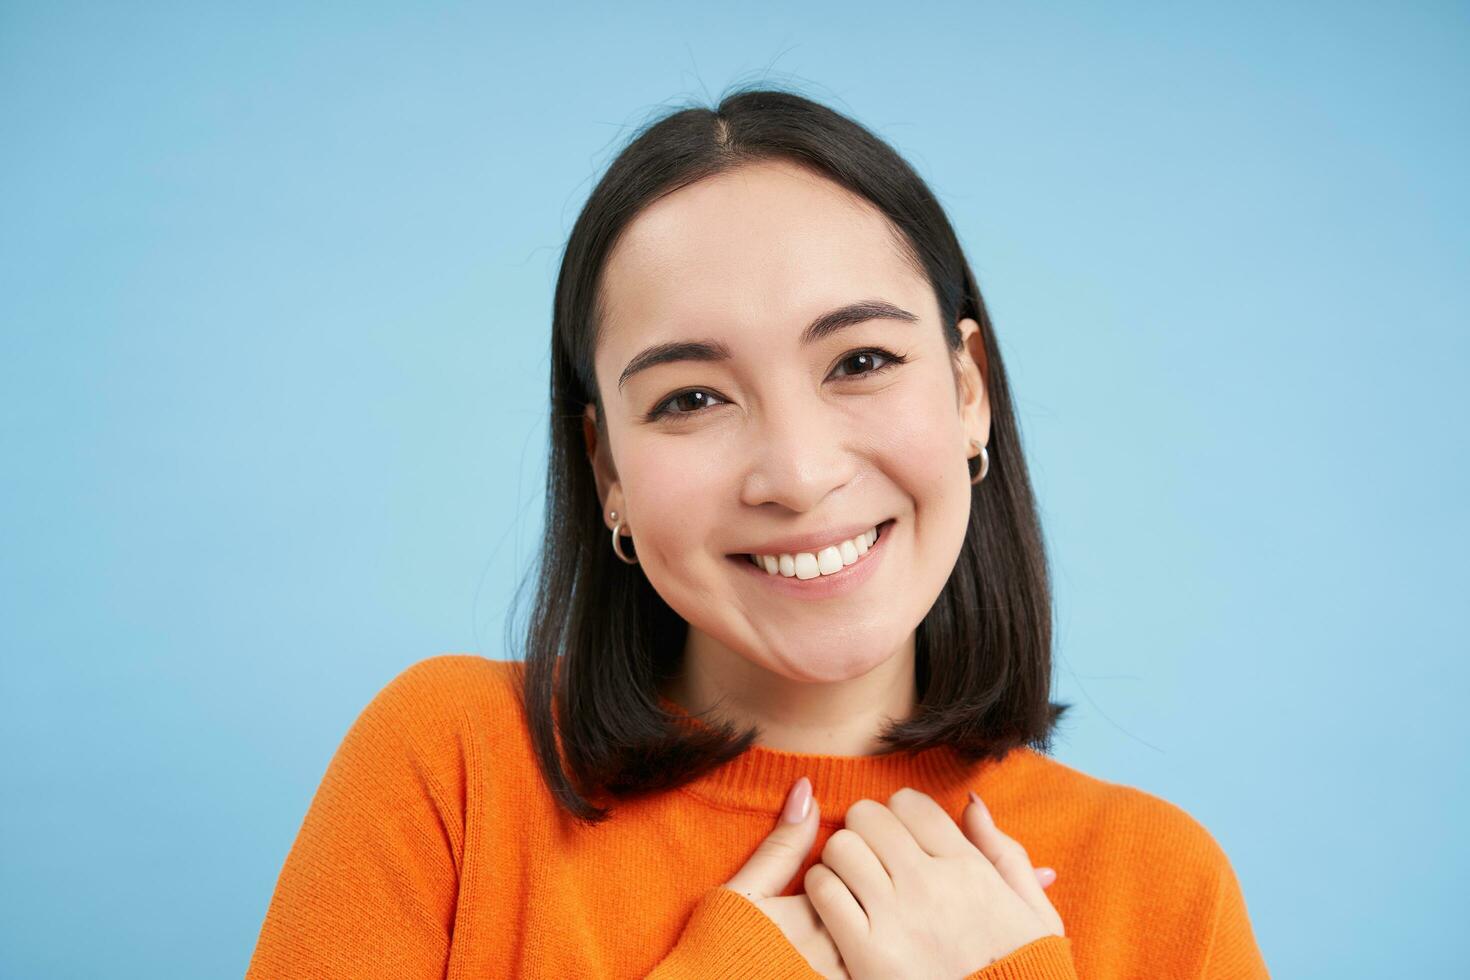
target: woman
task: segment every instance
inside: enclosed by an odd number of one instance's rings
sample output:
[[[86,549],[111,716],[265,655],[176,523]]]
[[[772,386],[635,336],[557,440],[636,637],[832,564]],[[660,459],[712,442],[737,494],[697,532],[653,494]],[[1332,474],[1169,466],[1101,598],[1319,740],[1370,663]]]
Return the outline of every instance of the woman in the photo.
[[[890,147],[850,119],[792,93],[751,90],[661,119],[624,148],[592,194],[569,237],[554,302],[552,448],[540,575],[524,663],[445,654],[408,667],[366,707],[334,757],[278,880],[249,977],[893,977],[1056,978],[1266,976],[1235,875],[1213,837],[1183,810],[1141,791],[1091,778],[1045,755],[1064,705],[1050,703],[1051,603],[1044,548],[999,348],[973,275],[944,213],[923,182]]]

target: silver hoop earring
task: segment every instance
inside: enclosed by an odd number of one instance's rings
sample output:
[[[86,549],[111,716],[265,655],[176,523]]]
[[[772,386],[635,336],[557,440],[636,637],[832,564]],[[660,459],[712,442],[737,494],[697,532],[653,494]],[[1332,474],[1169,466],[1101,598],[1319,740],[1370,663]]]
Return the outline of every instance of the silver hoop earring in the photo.
[[[972,474],[970,482],[975,485],[984,480],[988,472],[989,465],[988,456],[988,452],[985,446],[979,445],[979,453],[981,460],[981,466],[978,474]],[[971,446],[978,445],[977,441],[971,440]],[[975,457],[968,457],[972,459]]]
[[[620,531],[623,526],[623,522],[618,519],[616,510],[609,513],[610,519],[616,522],[612,530],[612,546],[618,557],[625,563],[635,565],[640,563],[636,557],[631,559],[626,556],[621,548],[620,539]]]

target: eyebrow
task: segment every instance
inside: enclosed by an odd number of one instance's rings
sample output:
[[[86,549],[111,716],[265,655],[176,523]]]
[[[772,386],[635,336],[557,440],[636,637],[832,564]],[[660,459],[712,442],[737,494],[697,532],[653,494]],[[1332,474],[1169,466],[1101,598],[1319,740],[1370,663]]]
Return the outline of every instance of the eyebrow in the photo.
[[[820,315],[805,328],[800,337],[800,343],[804,346],[815,343],[847,327],[876,319],[889,319],[916,323],[919,317],[884,300],[870,299],[846,305]],[[618,383],[620,390],[634,374],[660,364],[684,361],[720,361],[732,359],[732,351],[722,341],[704,340],[660,343],[646,348],[630,360],[620,376]]]

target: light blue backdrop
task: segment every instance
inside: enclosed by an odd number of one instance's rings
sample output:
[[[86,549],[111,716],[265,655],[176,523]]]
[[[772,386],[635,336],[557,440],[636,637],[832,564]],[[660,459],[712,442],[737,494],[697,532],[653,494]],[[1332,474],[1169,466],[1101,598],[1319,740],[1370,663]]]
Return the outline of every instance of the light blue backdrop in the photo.
[[[593,181],[624,138],[663,109],[761,79],[828,101],[891,140],[934,186],[968,248],[1009,360],[1055,567],[1059,697],[1079,705],[1057,748],[1063,762],[1173,800],[1204,823],[1232,856],[1266,960],[1279,977],[1448,976],[1468,968],[1461,926],[1467,861],[1466,421],[1470,14],[1464,4],[797,4],[498,5],[7,4],[0,12],[0,621],[4,758],[0,976],[225,977],[243,973],[280,867],[332,752],[363,705],[404,666],[444,651],[506,658],[506,606],[535,545],[541,513],[550,296],[561,244]]]

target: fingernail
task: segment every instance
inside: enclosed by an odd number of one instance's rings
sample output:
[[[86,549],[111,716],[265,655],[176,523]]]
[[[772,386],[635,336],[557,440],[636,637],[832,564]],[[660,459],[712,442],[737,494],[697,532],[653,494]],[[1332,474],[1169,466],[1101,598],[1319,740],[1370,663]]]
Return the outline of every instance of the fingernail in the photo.
[[[1035,869],[1042,888],[1048,887],[1057,880],[1057,872],[1049,867],[1043,867]]]
[[[983,802],[972,789],[969,793],[970,801],[977,806],[981,815],[988,818],[990,815],[988,809]]]
[[[789,794],[782,815],[783,822],[795,824],[803,821],[809,812],[812,798],[812,787],[808,778],[803,776],[796,783]]]

